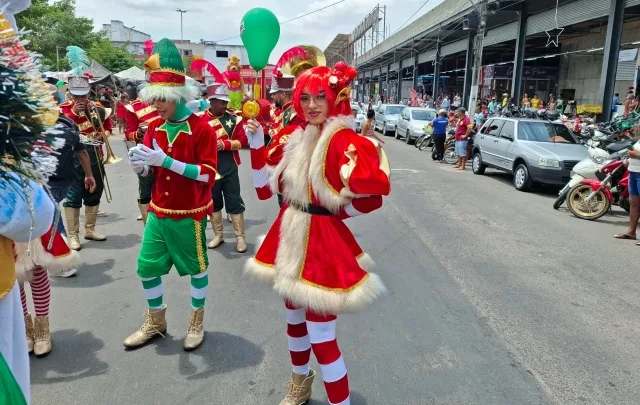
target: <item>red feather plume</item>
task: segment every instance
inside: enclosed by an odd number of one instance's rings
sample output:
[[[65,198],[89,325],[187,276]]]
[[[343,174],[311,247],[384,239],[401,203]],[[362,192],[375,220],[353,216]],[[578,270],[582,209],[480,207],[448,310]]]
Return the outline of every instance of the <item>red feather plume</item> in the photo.
[[[297,46],[292,48],[291,48],[284,53],[277,62],[274,68],[273,67],[273,72],[277,72],[287,63],[294,58],[299,57],[305,59],[307,56],[305,49],[301,46]]]
[[[149,39],[144,42],[143,46],[145,54],[149,57],[152,55],[152,52],[155,45],[154,41]]]
[[[195,59],[191,64],[190,69],[196,71],[201,71],[205,69],[213,76],[215,83],[227,83],[224,77],[219,71],[212,63],[207,61],[203,59]]]

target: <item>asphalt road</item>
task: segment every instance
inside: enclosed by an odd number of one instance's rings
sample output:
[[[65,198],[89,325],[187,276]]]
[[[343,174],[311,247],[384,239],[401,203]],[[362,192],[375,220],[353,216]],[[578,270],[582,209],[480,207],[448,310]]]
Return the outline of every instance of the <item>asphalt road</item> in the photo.
[[[640,251],[632,242],[613,240],[612,235],[626,226],[626,215],[609,215],[596,222],[581,221],[565,210],[553,211],[554,191],[523,193],[515,191],[508,176],[489,170],[484,177],[455,171],[449,166],[432,163],[430,155],[389,137],[385,148],[392,165],[392,193],[381,210],[348,222],[364,249],[373,256],[390,291],[365,312],[339,318],[338,338],[348,366],[354,405],[541,405],[554,404],[633,405],[640,403],[640,321],[640,275],[635,261]],[[135,177],[125,161],[107,168],[115,201],[102,207],[110,216],[99,219],[99,230],[109,235],[107,243],[87,242],[81,253],[85,263],[75,278],[53,280],[52,325],[54,350],[46,359],[31,359],[33,404],[127,404],[150,405],[179,404],[278,404],[285,392],[290,369],[286,341],[283,303],[269,288],[245,278],[240,271],[249,254],[237,255],[232,242],[210,253],[210,288],[207,303],[205,344],[192,354],[181,350],[190,308],[189,280],[173,274],[165,279],[169,332],[166,337],[136,351],[125,351],[121,341],[141,325],[145,303],[135,270],[142,229],[137,217]],[[245,150],[241,170],[246,207],[247,235],[251,251],[258,236],[265,233],[277,213],[277,201],[259,202],[251,185],[249,158]],[[316,379],[312,405],[327,404],[320,378]],[[117,156],[126,156],[122,142],[112,141]],[[231,226],[225,222],[227,241],[233,242]]]

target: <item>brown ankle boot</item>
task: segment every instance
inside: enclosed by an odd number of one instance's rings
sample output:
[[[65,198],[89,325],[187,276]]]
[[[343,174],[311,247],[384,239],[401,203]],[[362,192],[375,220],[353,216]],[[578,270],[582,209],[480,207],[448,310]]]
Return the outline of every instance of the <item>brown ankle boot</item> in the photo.
[[[40,316],[42,317],[35,316],[34,335],[34,353],[37,357],[41,357],[45,356],[50,353],[52,349],[52,345],[49,328],[49,316]]]
[[[149,309],[145,314],[145,321],[141,328],[126,338],[123,345],[128,348],[138,348],[157,336],[162,336],[167,331],[166,312],[166,305],[161,309]]]
[[[308,376],[292,373],[291,379],[288,384],[288,395],[281,401],[280,405],[303,405],[310,399],[312,392],[312,385],[316,372],[311,368]]]
[[[247,247],[245,239],[244,220],[244,214],[233,214],[231,216],[233,228],[237,239],[236,245],[236,249],[238,253],[243,253],[247,251]]]
[[[217,248],[219,246],[224,243],[223,224],[222,214],[221,211],[212,213],[211,220],[214,233],[214,239],[208,244],[208,248],[213,249]]]
[[[99,210],[99,206],[95,206],[91,207],[85,206],[85,233],[84,238],[88,240],[99,241],[105,241],[107,238],[95,231],[96,222]]]
[[[187,333],[184,342],[184,350],[189,351],[194,350],[199,347],[202,343],[204,339],[204,327],[203,323],[204,315],[204,308],[199,308],[199,309],[191,311],[190,321]]]
[[[33,352],[34,348],[34,328],[33,319],[30,313],[25,316],[26,340],[27,340],[28,352],[29,353]]]

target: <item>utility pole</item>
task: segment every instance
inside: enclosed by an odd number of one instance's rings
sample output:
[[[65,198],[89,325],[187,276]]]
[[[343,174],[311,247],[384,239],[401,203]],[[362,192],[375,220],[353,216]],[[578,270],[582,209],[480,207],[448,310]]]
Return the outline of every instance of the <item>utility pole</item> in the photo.
[[[60,70],[59,61],[59,46],[56,46],[56,58],[57,68],[57,72],[61,71]]]
[[[488,0],[481,0],[478,4],[474,4],[479,15],[476,39],[475,54],[473,65],[473,73],[471,85],[471,90],[469,98],[469,102],[467,111],[471,112],[475,110],[478,98],[479,76],[479,72],[482,64],[483,50],[483,41],[486,33],[487,11],[487,6]]]
[[[180,17],[181,35],[181,44],[184,40],[183,35],[183,14],[189,11],[187,10],[178,9],[175,10],[180,13]]]

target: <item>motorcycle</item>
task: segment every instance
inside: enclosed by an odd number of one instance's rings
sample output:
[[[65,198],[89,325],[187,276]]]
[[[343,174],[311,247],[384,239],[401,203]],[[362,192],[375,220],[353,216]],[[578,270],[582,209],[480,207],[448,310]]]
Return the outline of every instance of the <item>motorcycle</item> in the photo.
[[[619,158],[626,153],[626,148],[634,142],[630,141],[623,141],[608,145],[605,150],[598,147],[599,143],[588,140],[585,145],[590,155],[590,157],[579,162],[573,167],[570,181],[560,190],[558,198],[554,201],[553,208],[557,210],[562,206],[572,188],[579,184],[583,180],[587,179],[598,180],[602,180],[605,176],[599,172],[604,166],[614,160]]]
[[[616,203],[628,212],[630,208],[629,192],[628,188],[629,182],[628,162],[625,160],[614,160],[600,169],[599,172],[607,176],[601,181],[597,179],[584,179],[577,185],[572,188],[567,197],[567,201],[569,209],[576,217],[587,220],[595,220],[605,215],[610,209],[612,204]],[[612,192],[613,187],[617,188],[617,192]]]

